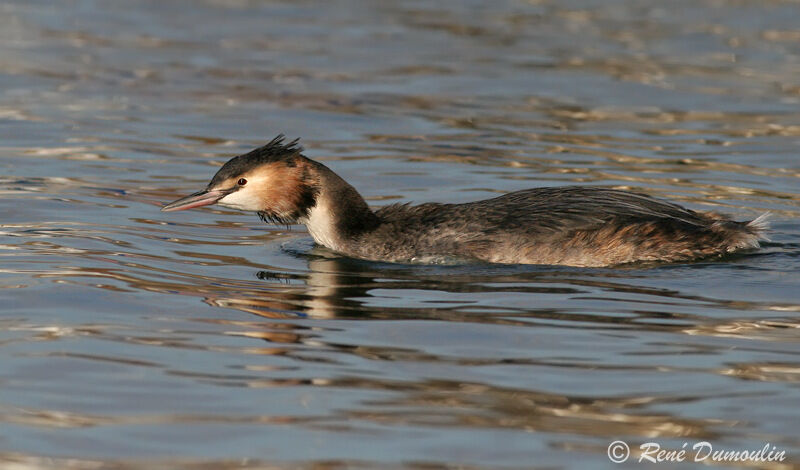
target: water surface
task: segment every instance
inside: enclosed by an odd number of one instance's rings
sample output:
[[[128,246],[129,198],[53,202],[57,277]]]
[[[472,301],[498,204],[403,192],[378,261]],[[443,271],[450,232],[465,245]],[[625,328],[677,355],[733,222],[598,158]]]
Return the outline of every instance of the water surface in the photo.
[[[797,463],[800,378],[797,314],[800,310],[799,146],[800,6],[790,1],[562,1],[433,3],[429,2],[264,2],[211,0],[158,2],[14,1],[0,5],[0,343],[0,462],[25,468],[587,468],[608,467],[607,445],[617,439],[674,448],[704,440],[719,448],[758,449],[771,442]],[[528,187],[578,184],[634,189],[700,209],[723,211],[743,220],[772,212],[771,241],[755,253],[685,264],[595,269],[531,266],[409,266],[346,259],[314,245],[303,228],[265,225],[254,215],[216,208],[160,214],[161,204],[202,188],[221,163],[280,134],[302,138],[308,154],[339,172],[374,205],[412,201],[465,202]]]

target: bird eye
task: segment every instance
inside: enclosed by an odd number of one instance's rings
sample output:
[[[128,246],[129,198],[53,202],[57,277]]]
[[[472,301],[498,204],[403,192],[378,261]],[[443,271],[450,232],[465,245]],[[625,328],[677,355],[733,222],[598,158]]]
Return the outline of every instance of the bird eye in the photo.
[[[239,186],[243,186],[247,184],[247,180],[244,178],[240,178],[237,183]]]

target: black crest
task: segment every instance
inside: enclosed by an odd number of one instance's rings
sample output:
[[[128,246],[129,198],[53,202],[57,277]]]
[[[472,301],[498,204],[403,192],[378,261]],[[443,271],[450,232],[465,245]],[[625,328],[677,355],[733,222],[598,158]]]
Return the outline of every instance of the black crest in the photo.
[[[285,136],[280,134],[265,145],[255,149],[245,154],[234,157],[222,166],[209,183],[209,187],[213,187],[223,180],[237,176],[255,167],[268,163],[283,161],[290,165],[294,164],[292,158],[302,152],[303,148],[299,144],[299,139],[295,139],[287,143],[284,143]]]

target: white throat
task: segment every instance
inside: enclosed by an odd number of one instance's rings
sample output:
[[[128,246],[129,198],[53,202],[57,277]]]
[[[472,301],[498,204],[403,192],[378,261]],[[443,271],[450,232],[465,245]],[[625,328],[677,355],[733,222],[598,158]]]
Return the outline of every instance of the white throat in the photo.
[[[309,210],[307,216],[300,218],[299,222],[305,225],[309,233],[315,241],[317,243],[330,249],[338,251],[340,243],[339,238],[335,232],[335,219],[328,203],[319,197],[317,204]]]

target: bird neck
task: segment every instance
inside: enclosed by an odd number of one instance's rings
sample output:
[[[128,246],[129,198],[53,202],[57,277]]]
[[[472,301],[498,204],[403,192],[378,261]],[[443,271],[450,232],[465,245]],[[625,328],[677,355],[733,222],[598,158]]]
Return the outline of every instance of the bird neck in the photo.
[[[372,211],[358,191],[327,167],[317,162],[313,162],[313,170],[318,190],[315,205],[309,209],[306,215],[300,218],[299,222],[305,224],[311,236],[317,243],[337,251],[347,251],[345,247],[348,243],[377,227],[380,223],[378,216]]]

